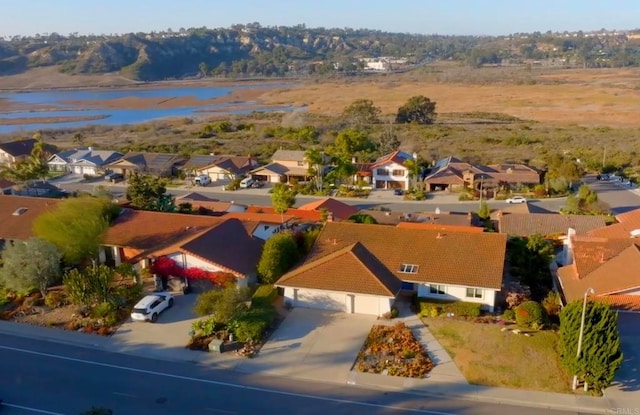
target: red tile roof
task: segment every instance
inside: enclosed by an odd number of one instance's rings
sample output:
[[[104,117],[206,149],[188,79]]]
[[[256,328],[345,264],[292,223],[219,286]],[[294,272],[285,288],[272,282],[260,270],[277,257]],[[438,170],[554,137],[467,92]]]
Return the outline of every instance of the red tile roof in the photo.
[[[55,199],[39,197],[33,197],[2,195],[0,193],[0,239],[13,240],[25,240],[34,235],[32,231],[34,220],[43,213],[51,211],[55,209],[59,203],[59,199]],[[27,210],[18,210],[22,208]]]
[[[401,222],[396,225],[398,228],[417,229],[423,229],[434,230],[442,232],[461,232],[480,233],[484,233],[484,228],[480,227],[472,226],[445,225],[434,223],[408,222]]]
[[[401,287],[401,281],[391,272],[370,252],[361,243],[356,242],[322,258],[299,267],[280,278],[277,282],[277,286],[306,288],[392,297],[396,296]]]
[[[599,296],[591,297],[596,301],[598,301],[608,305],[612,308],[618,310],[637,312],[640,312],[640,295],[607,295],[605,296]]]
[[[306,210],[321,211],[325,210],[332,213],[334,220],[347,220],[351,216],[358,213],[359,209],[357,207],[349,205],[332,198],[327,198],[308,203],[299,207],[298,210]]]
[[[629,238],[632,231],[640,229],[640,209],[636,209],[616,216],[618,223],[592,230],[587,235],[598,237],[617,238]]]
[[[294,217],[299,220],[305,221],[309,221],[318,222],[323,220],[323,214],[319,211],[298,209],[294,208],[289,208],[285,213],[285,215]],[[272,207],[250,205],[252,206],[248,206],[246,212],[256,214],[277,214]]]
[[[370,168],[373,169],[379,166],[392,162],[400,165],[404,165],[405,161],[406,161],[412,157],[410,155],[399,150],[393,152],[378,158],[375,162],[371,164]]]
[[[535,213],[528,213],[524,214],[512,213],[510,214],[504,214],[498,217],[499,232],[512,236],[527,237],[535,234],[539,234],[547,236],[558,235],[567,235],[569,228],[575,229],[578,234],[585,234],[592,230],[606,225],[604,217],[592,215],[570,215]]]
[[[361,224],[345,222],[327,222],[320,233],[311,251],[304,262],[305,265],[359,242],[399,279],[404,281],[440,283],[500,290],[502,283],[507,235],[492,233],[440,232],[436,230],[416,229],[407,229],[388,226]],[[403,264],[418,265],[417,272],[412,274],[399,272]]]

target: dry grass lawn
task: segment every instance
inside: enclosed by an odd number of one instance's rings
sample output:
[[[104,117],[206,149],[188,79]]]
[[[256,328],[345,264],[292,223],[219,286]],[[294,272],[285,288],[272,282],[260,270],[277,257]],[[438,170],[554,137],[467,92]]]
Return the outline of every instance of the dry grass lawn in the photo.
[[[450,355],[469,382],[473,384],[553,392],[569,392],[570,379],[561,367],[556,349],[558,338],[557,334],[552,332],[538,332],[529,337],[501,331],[502,326],[493,324],[484,324],[440,318],[422,318],[432,333]]]

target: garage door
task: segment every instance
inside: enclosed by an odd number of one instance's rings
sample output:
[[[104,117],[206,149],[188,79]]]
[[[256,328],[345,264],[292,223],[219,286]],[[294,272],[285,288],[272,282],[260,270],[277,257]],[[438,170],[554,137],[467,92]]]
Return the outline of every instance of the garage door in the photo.
[[[377,297],[361,295],[356,295],[354,298],[354,313],[363,314],[376,315],[380,315],[379,304],[379,298]]]
[[[294,306],[306,308],[326,310],[346,311],[346,294],[303,289],[294,290]]]

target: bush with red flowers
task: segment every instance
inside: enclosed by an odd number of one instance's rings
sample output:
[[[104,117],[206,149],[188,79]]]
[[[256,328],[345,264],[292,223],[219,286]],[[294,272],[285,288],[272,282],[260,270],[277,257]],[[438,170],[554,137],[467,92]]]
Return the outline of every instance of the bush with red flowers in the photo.
[[[208,271],[195,267],[183,268],[174,260],[165,256],[155,259],[151,267],[152,271],[159,276],[166,277],[172,276],[185,278],[191,281],[206,279],[218,286],[223,286],[235,280],[235,276],[230,273],[218,271]]]

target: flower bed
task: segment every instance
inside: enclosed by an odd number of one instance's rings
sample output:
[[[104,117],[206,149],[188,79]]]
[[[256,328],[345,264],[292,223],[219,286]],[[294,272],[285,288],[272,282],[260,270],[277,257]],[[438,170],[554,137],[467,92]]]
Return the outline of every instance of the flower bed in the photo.
[[[377,325],[373,327],[362,348],[358,355],[356,363],[356,369],[362,372],[381,373],[393,376],[420,378],[424,377],[434,366],[422,346],[414,337],[410,329],[403,323],[398,323],[393,326]]]

